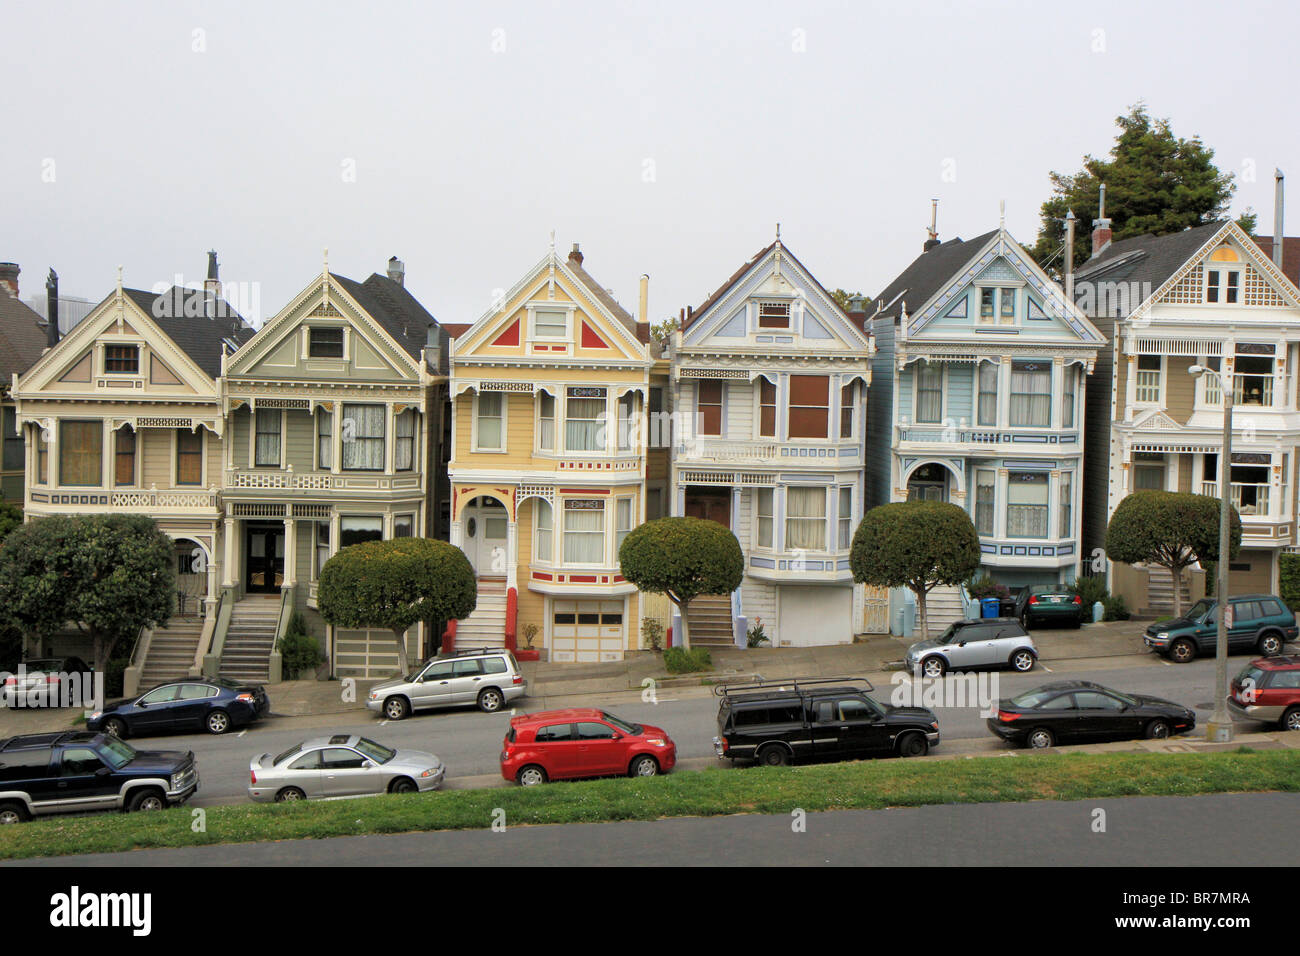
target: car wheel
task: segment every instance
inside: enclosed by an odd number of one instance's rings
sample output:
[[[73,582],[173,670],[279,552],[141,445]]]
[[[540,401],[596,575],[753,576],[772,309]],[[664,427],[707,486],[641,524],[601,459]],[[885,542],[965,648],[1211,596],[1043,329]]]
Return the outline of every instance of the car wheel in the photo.
[[[528,765],[521,769],[518,773],[516,778],[519,785],[526,787],[540,785],[546,783],[548,778],[546,772],[542,767],[535,765]]]
[[[922,733],[910,733],[904,735],[898,743],[897,750],[900,756],[907,757],[918,757],[925,756],[928,752],[928,741]]]
[[[757,754],[758,762],[765,766],[784,766],[789,764],[791,759],[790,751],[784,745],[774,744],[761,748]]]
[[[146,789],[136,793],[130,798],[127,808],[129,812],[154,811],[165,809],[167,805],[166,796],[158,789]]]
[[[481,711],[487,713],[492,713],[498,711],[502,706],[504,702],[503,696],[501,692],[495,688],[486,688],[478,695],[477,704]]]
[[[390,784],[389,789],[389,793],[399,794],[416,792],[418,788],[415,782],[409,778],[405,777],[399,777]]]
[[[110,718],[105,720],[102,726],[105,734],[124,740],[127,736],[127,728],[125,722],[118,718]]]
[[[208,715],[205,722],[206,729],[211,734],[218,735],[223,734],[231,727],[231,722],[228,714],[223,710],[213,710]]]
[[[1033,653],[1027,650],[1022,649],[1017,651],[1011,656],[1010,661],[1011,666],[1018,672],[1027,672],[1033,669],[1035,662],[1035,657]]]
[[[634,759],[631,763],[629,770],[629,776],[636,777],[645,777],[654,776],[659,773],[659,766],[656,760],[652,757],[648,755],[641,755]]]
[[[921,668],[923,676],[930,678],[938,678],[943,676],[947,669],[947,662],[941,657],[937,656],[933,656],[925,659],[922,663]]]
[[[388,697],[384,704],[384,713],[387,719],[396,721],[405,719],[410,714],[410,708],[409,703],[404,697],[398,696]]]
[[[1285,712],[1279,724],[1283,730],[1294,731],[1300,731],[1300,707],[1293,707]]]
[[[24,822],[29,816],[26,809],[21,803],[15,802],[8,802],[0,804],[0,825],[13,824]]]
[[[1196,649],[1192,642],[1186,639],[1179,639],[1170,646],[1169,653],[1170,659],[1176,663],[1187,663],[1193,660],[1196,655]]]
[[[1168,722],[1161,719],[1157,719],[1150,722],[1145,729],[1144,736],[1148,739],[1164,739],[1169,737],[1171,730]]]
[[[1027,735],[1026,742],[1027,746],[1031,749],[1046,749],[1051,747],[1055,743],[1054,736],[1051,731],[1045,728],[1036,728]]]
[[[275,799],[276,802],[294,802],[301,801],[306,799],[305,793],[301,789],[294,787],[286,787],[277,792]]]
[[[1258,645],[1259,652],[1264,656],[1269,657],[1279,654],[1283,648],[1283,642],[1281,637],[1275,632],[1268,632],[1260,637]]]

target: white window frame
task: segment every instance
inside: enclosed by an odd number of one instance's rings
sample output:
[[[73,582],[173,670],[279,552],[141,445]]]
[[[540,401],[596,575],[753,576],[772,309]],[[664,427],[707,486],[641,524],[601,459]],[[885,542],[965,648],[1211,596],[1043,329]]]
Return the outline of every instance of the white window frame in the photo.
[[[313,441],[315,456],[316,471],[330,471],[334,460],[335,434],[335,412],[318,405],[314,410],[312,425],[314,433]],[[328,445],[328,456],[323,459],[321,453],[321,416],[329,416]]]
[[[557,452],[557,437],[559,432],[561,419],[560,400],[559,396],[553,394],[547,389],[539,389],[535,398],[535,451],[541,454],[552,455]],[[552,406],[552,413],[549,419],[551,427],[551,439],[549,447],[543,444],[543,423],[549,420],[543,414],[543,399],[550,399]]]
[[[992,537],[996,534],[997,522],[997,470],[990,468],[977,468],[975,472],[974,495],[974,511],[972,516],[978,536],[985,537]],[[981,488],[987,488],[991,500],[987,502],[989,521],[989,526],[987,530],[980,529],[979,522],[981,505],[986,503],[981,501]],[[991,481],[981,482],[981,475],[991,476]]]
[[[829,544],[832,534],[829,487],[824,485],[789,485],[785,490],[785,505],[783,521],[783,550],[788,553],[795,550],[800,550],[797,546],[792,546],[789,539],[790,521],[804,521],[811,522],[818,519],[811,517],[800,517],[791,515],[789,491],[796,489],[803,490],[810,489],[822,491],[824,496],[823,515],[821,519],[822,531],[820,546],[815,548],[805,548],[801,550],[823,553],[830,551]]]
[[[577,384],[564,386],[561,396],[557,397],[557,436],[563,431],[563,453],[567,455],[600,456],[607,455],[612,446],[610,431],[610,412],[611,386]],[[577,401],[602,401],[604,406],[602,416],[598,421],[604,430],[604,442],[591,449],[571,449],[568,444],[568,425],[570,421],[568,413],[568,403],[571,399]],[[603,399],[592,396],[569,396],[569,390],[584,388],[599,388],[605,392]],[[589,422],[591,419],[573,419],[576,421]],[[562,403],[562,411],[558,408]]]
[[[614,549],[615,565],[622,543],[630,532],[636,525],[636,500],[634,496],[620,496],[615,498]],[[624,527],[624,514],[626,510],[626,527]]]
[[[574,308],[565,305],[552,303],[530,304],[527,312],[528,324],[528,332],[527,339],[529,343],[538,342],[545,344],[557,342],[573,342]],[[540,313],[563,313],[565,320],[565,329],[563,335],[542,335],[538,333],[538,317]]]
[[[505,392],[487,391],[482,392],[474,391],[472,398],[472,420],[471,451],[475,453],[500,454],[507,454],[507,440],[509,393]],[[480,399],[485,395],[491,395],[500,396],[501,406],[500,418],[501,424],[501,436],[500,447],[486,447],[481,445],[479,440],[480,432]]]
[[[1134,380],[1134,405],[1148,407],[1160,407],[1166,392],[1166,378],[1167,364],[1166,357],[1162,355],[1152,356],[1159,360],[1158,381],[1158,393],[1155,400],[1142,397],[1142,388],[1141,379],[1142,373],[1152,371],[1141,369],[1141,361],[1144,356],[1140,354],[1135,357],[1133,368]]]
[[[182,429],[176,428],[172,429],[171,446],[171,487],[176,488],[206,488],[208,484],[208,474],[207,463],[208,453],[207,440],[205,436],[206,428],[201,427],[196,430],[199,440],[200,474],[200,482],[181,485],[179,481],[179,434]],[[141,445],[137,431],[137,477],[141,466],[139,453]]]
[[[250,468],[284,468],[286,449],[286,409],[262,409],[262,411],[278,411],[280,415],[279,438],[279,462],[275,464],[257,464],[257,415],[258,409],[254,407],[250,415],[249,454]]]
[[[602,498],[566,498],[561,500],[560,557],[562,566],[568,568],[607,568],[607,557],[610,529],[608,501]],[[600,533],[602,544],[602,555],[600,560],[594,563],[584,562],[571,562],[565,556],[565,541],[570,533],[567,527],[568,504],[572,500],[591,500],[600,501],[603,507],[599,509],[574,509],[575,513],[580,510],[599,511],[602,516],[602,527]],[[595,536],[595,532],[572,532],[576,534]]]
[[[533,545],[533,562],[550,566],[555,563],[555,508],[551,501],[541,498],[536,498],[537,505],[534,510]],[[543,505],[550,519],[550,528],[543,529],[540,520]],[[543,549],[541,543],[541,536],[544,532],[550,536],[549,547]]]
[[[754,536],[755,548],[767,551],[774,551],[776,546],[776,532],[775,517],[776,489],[772,487],[760,487],[755,489],[754,500]],[[763,543],[762,523],[765,519],[768,523],[768,541]],[[762,510],[760,502],[765,494],[769,505],[766,515]]]
[[[854,531],[853,521],[854,499],[854,485],[844,485],[837,488],[836,540],[836,551],[844,552],[850,548]],[[844,506],[846,493],[848,497],[847,511]]]
[[[926,424],[941,425],[946,417],[948,390],[948,363],[932,363],[927,359],[923,359],[913,364],[913,400],[912,417],[915,424],[919,425]],[[928,420],[922,421],[919,417],[920,380],[922,368],[938,368],[940,375],[940,409],[937,419],[933,421]]]

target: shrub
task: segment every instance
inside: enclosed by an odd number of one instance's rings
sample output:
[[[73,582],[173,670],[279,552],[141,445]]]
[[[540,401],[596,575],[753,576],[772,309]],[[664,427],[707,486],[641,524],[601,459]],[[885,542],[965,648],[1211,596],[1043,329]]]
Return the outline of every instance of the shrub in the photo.
[[[291,616],[285,633],[278,645],[281,656],[284,675],[289,679],[295,679],[304,671],[315,668],[321,663],[322,655],[317,640],[309,631],[305,617],[299,612],[295,611]]]
[[[661,652],[663,648],[664,627],[662,621],[656,618],[646,617],[642,623],[642,633],[643,645],[656,652]]]
[[[747,647],[754,648],[770,644],[770,640],[765,634],[764,628],[761,618],[756,618],[754,625],[747,630]]]
[[[534,622],[530,622],[523,627],[522,632],[525,649],[532,649],[534,641],[539,630],[539,625]]]
[[[663,653],[664,662],[667,670],[670,674],[686,673],[708,671],[712,666],[711,657],[707,648],[700,647],[688,649],[679,647],[667,648]]]
[[[1103,600],[1104,610],[1103,618],[1105,621],[1128,620],[1131,615],[1121,594],[1107,597]]]
[[[1078,578],[1070,587],[1070,592],[1080,596],[1085,607],[1091,613],[1091,607],[1098,601],[1105,602],[1109,595],[1104,576]]]
[[[1281,554],[1280,559],[1280,596],[1290,610],[1300,610],[1300,555],[1294,554]]]
[[[990,575],[986,574],[973,580],[967,587],[968,593],[972,599],[979,600],[988,597],[995,597],[1001,599],[1010,598],[1010,591],[1006,586],[996,582]]]

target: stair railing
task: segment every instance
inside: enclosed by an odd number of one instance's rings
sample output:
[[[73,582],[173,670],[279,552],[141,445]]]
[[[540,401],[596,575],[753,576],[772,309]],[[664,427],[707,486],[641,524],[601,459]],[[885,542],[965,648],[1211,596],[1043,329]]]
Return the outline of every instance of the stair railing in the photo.
[[[209,651],[203,657],[202,670],[203,676],[214,677],[219,675],[220,663],[230,623],[234,600],[234,587],[223,587],[216,617],[216,623],[213,629]]]

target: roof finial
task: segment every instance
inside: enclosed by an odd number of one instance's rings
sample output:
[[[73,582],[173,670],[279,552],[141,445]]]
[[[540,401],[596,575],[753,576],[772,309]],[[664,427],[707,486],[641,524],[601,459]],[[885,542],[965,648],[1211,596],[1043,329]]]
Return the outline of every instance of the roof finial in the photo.
[[[781,225],[778,221],[776,224],[776,241],[779,245],[780,241],[780,231]]]
[[[120,263],[117,267],[117,292],[120,299],[123,291],[123,267]]]
[[[328,260],[328,249],[327,247],[323,249],[323,272],[327,275],[329,271]]]
[[[550,231],[549,246],[549,253],[553,258],[555,254],[555,247],[556,231],[554,228]]]
[[[1005,199],[1000,200],[1000,221],[999,230],[1005,230]]]

